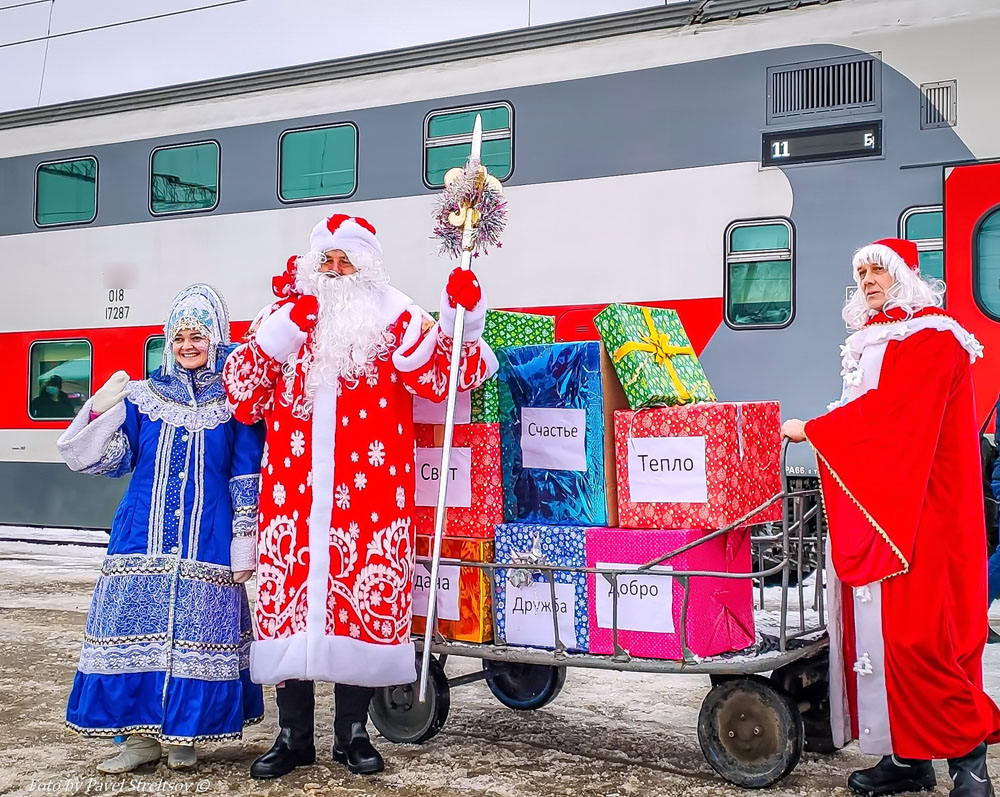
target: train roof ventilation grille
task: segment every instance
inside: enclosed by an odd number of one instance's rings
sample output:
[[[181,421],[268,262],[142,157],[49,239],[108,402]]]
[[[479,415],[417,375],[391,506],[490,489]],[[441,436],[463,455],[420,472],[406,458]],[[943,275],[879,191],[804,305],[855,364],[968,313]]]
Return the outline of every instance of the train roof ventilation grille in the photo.
[[[921,85],[921,129],[927,129],[954,127],[957,123],[957,81],[951,80],[924,84]]]
[[[869,53],[837,58],[767,68],[768,97],[767,112],[767,124],[783,122],[800,118],[826,118],[881,111],[881,59]]]

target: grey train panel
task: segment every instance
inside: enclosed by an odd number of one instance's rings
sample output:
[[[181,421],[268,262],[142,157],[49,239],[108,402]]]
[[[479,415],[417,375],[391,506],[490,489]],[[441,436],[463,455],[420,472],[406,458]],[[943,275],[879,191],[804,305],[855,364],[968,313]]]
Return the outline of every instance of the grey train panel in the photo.
[[[506,100],[514,106],[514,169],[509,185],[533,184],[760,160],[760,131],[765,125],[765,74],[768,66],[853,53],[845,48],[823,45],[754,53],[630,72],[410,103],[30,155],[0,160],[0,185],[12,187],[0,195],[0,236],[35,232],[31,202],[35,168],[39,162],[94,154],[99,162],[97,227],[169,219],[151,216],[148,209],[149,152],[160,146],[212,139],[221,143],[221,178],[219,204],[213,215],[276,209],[285,206],[277,198],[277,143],[282,130],[350,121],[359,127],[358,190],[341,203],[430,193],[422,182],[423,120],[429,111]]]
[[[63,464],[51,463],[0,463],[0,523],[14,525],[109,529],[119,502],[128,484],[128,477],[118,479],[74,473]]]

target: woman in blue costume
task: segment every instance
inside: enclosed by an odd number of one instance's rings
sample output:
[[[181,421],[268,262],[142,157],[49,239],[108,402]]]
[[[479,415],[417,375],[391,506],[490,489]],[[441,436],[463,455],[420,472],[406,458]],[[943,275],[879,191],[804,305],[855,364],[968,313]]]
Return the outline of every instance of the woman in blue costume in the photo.
[[[248,666],[252,630],[245,586],[254,569],[259,475],[264,430],[236,422],[228,407],[220,373],[229,345],[229,313],[219,294],[206,285],[193,285],[175,297],[165,328],[166,344],[161,368],[145,381],[129,381],[126,372],[118,371],[85,405],[57,444],[71,470],[117,477],[132,473],[131,481],[114,517],[108,551],[87,618],[84,643],[67,710],[67,725],[85,736],[128,736],[117,755],[97,766],[104,773],[122,773],[161,759],[161,743],[167,745],[168,766],[181,769],[196,764],[195,741],[240,738],[244,726],[262,719],[262,688],[250,681]]]

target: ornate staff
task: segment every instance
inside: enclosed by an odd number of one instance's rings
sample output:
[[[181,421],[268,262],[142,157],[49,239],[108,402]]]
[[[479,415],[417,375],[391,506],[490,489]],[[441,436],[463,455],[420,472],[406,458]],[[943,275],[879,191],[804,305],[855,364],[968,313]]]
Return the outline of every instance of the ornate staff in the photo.
[[[435,235],[440,241],[440,251],[454,257],[461,256],[461,269],[469,270],[472,258],[498,244],[505,223],[506,209],[499,181],[490,175],[480,161],[482,134],[481,117],[476,115],[470,155],[465,168],[452,168],[444,177],[445,189],[436,209]],[[464,306],[457,304],[448,388],[439,485],[431,563],[430,582],[419,687],[419,701],[425,702],[432,644],[437,622],[437,586],[445,516],[449,469],[465,317]]]

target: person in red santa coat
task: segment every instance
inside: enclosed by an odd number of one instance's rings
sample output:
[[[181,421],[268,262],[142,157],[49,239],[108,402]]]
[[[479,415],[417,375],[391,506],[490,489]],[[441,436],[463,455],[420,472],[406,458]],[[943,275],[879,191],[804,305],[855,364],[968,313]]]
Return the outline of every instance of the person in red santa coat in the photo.
[[[287,273],[273,282],[279,301],[259,313],[247,341],[228,358],[223,375],[236,418],[246,423],[266,421],[257,551],[256,639],[251,648],[251,676],[257,683],[276,684],[280,732],[272,748],[251,765],[252,777],[273,778],[314,762],[313,681],[335,682],[334,759],[356,773],[380,772],[384,763],[366,733],[367,709],[375,688],[415,681],[415,651],[410,635],[414,545],[415,440],[412,407],[414,395],[439,401],[446,397],[456,309],[460,303],[466,311],[459,389],[471,390],[497,371],[496,357],[481,339],[486,303],[473,272],[455,269],[442,295],[440,321],[436,323],[408,297],[389,285],[374,227],[365,220],[338,214],[317,224],[311,233],[309,254],[290,260]]]
[[[852,773],[847,784],[858,795],[884,795],[936,788],[931,759],[948,759],[954,797],[993,796],[986,765],[986,744],[1000,740],[1000,710],[983,690],[982,655],[989,627],[981,608],[986,598],[986,549],[977,424],[970,365],[983,351],[976,339],[941,309],[944,283],[920,277],[917,246],[905,240],[885,239],[860,249],[852,259],[858,290],[842,312],[852,332],[842,349],[843,396],[827,414],[809,421],[788,420],[781,431],[792,442],[809,441],[816,453],[830,538],[829,559],[831,720],[838,747],[856,737],[864,753],[884,756],[876,766]]]

